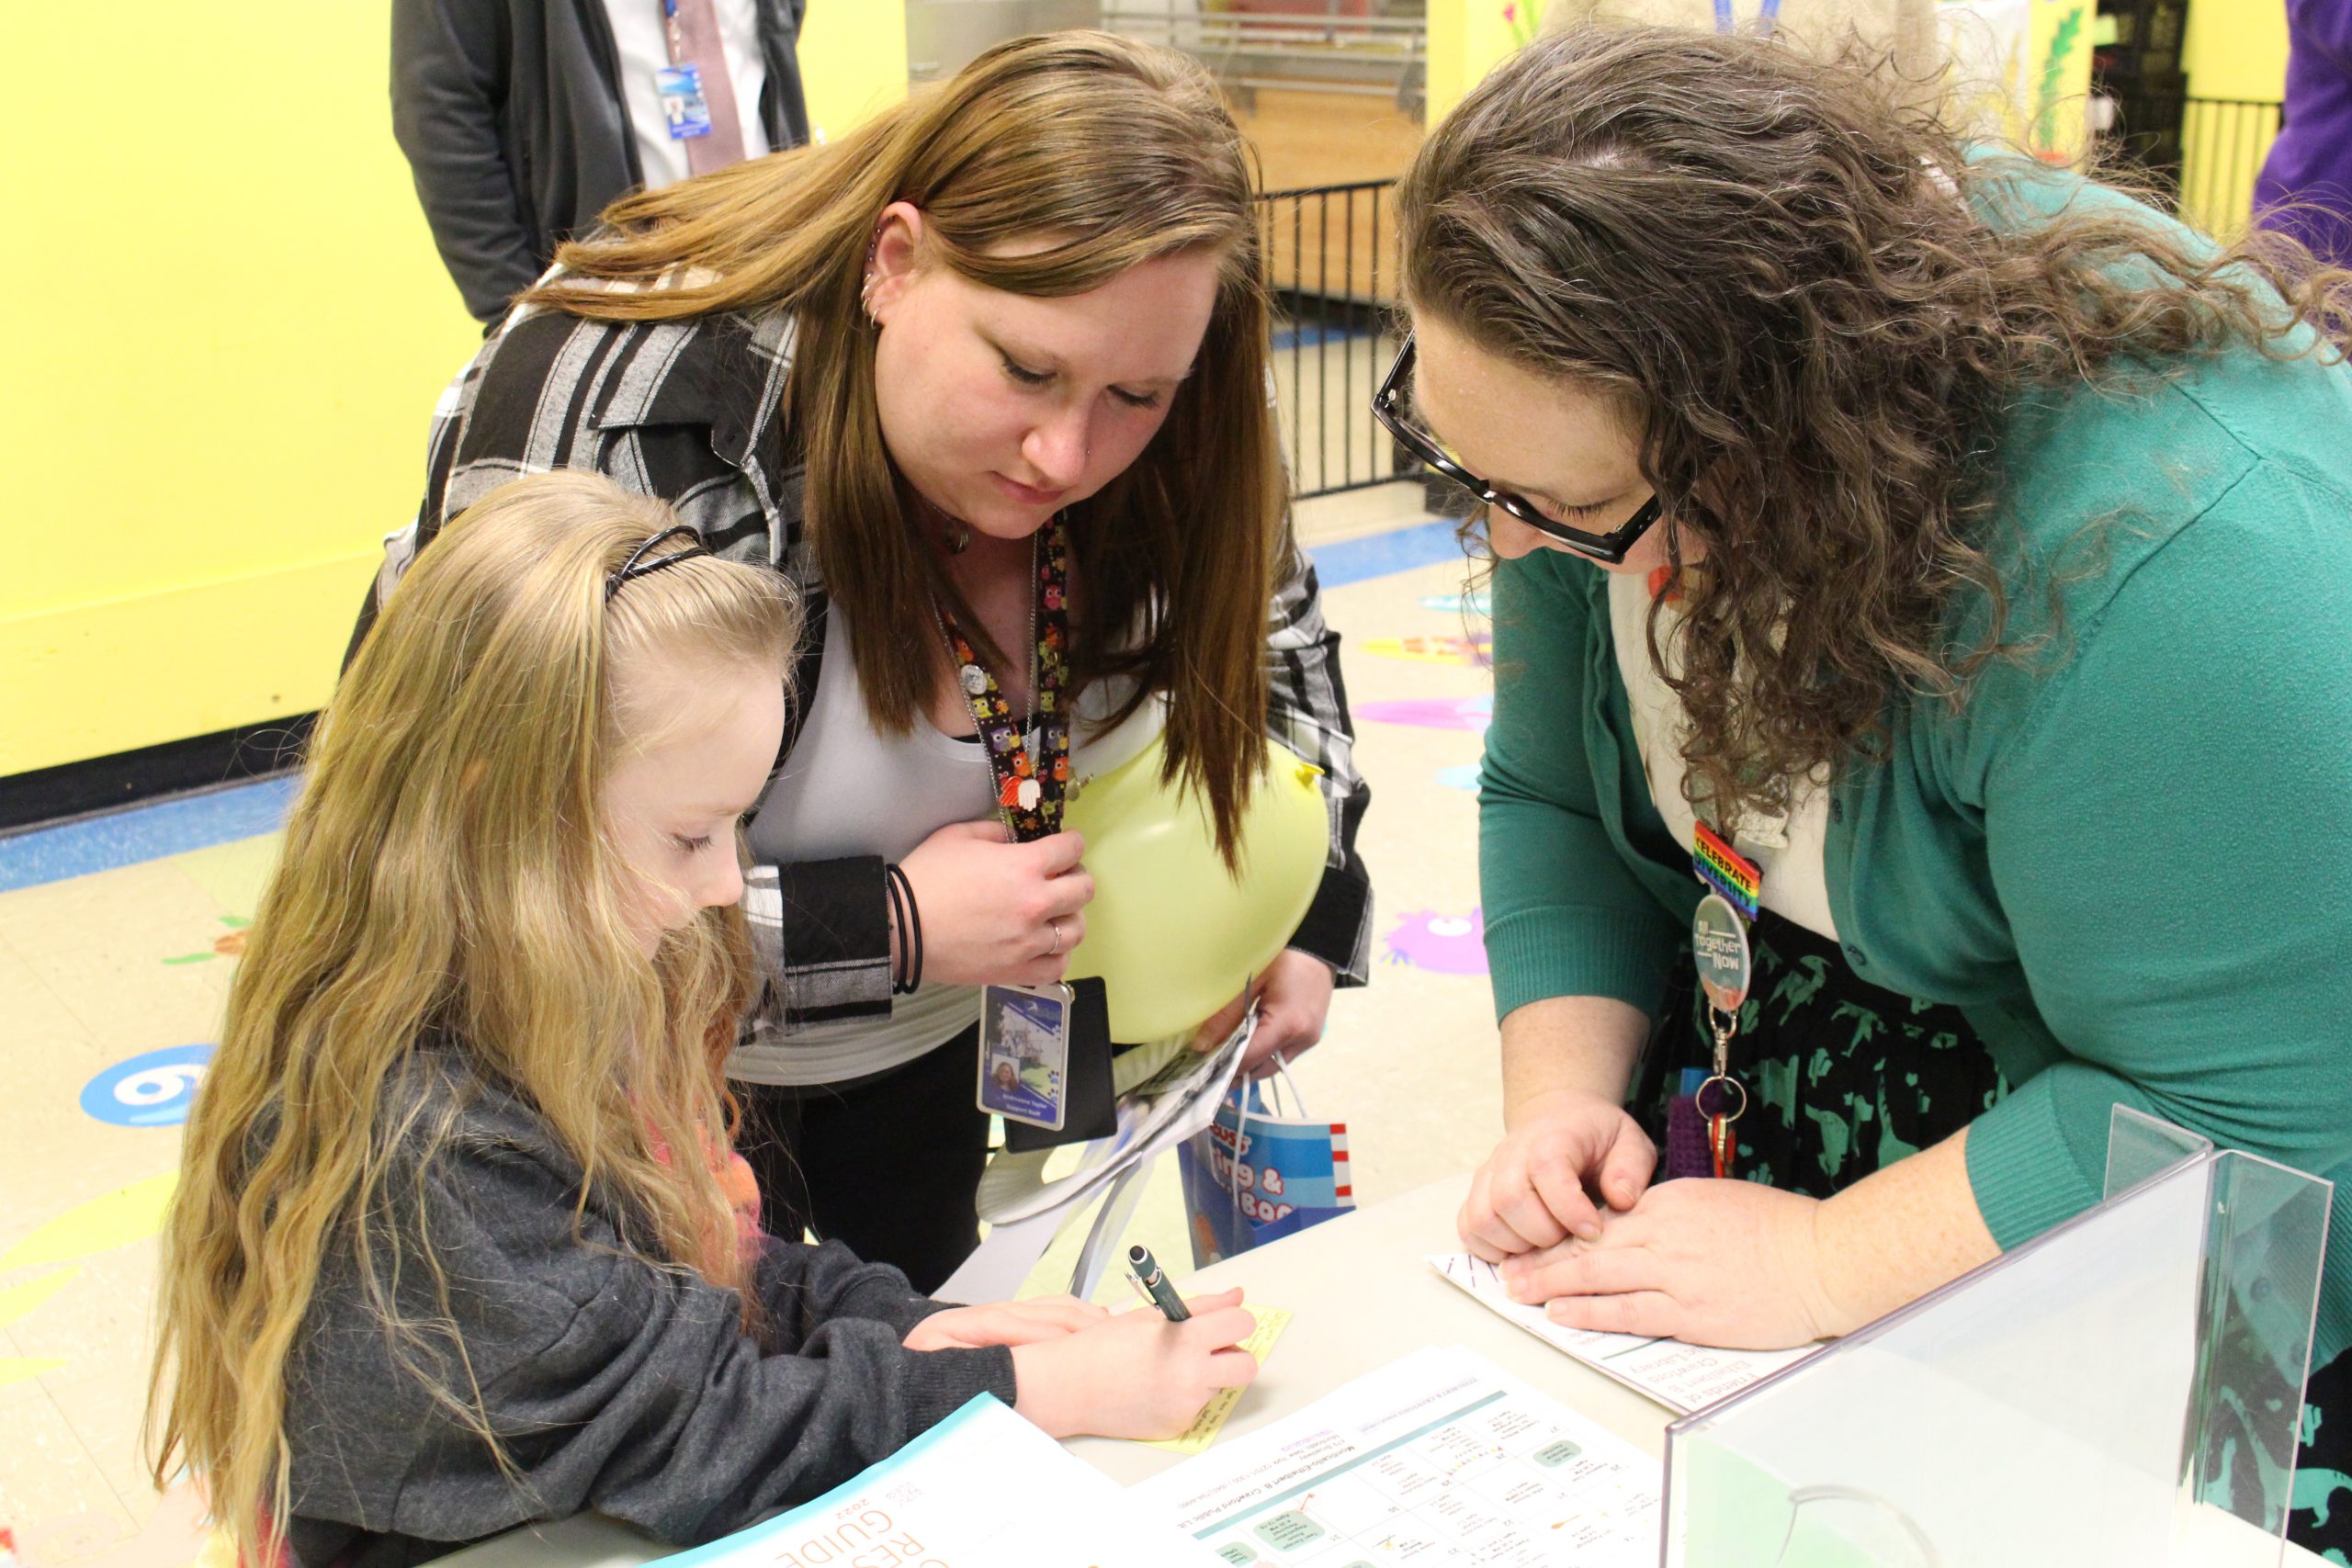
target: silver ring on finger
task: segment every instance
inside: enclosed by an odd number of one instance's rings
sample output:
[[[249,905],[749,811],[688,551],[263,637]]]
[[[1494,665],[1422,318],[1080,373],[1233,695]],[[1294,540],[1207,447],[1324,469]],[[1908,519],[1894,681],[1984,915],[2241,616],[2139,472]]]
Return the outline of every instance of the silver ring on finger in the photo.
[[[1060,921],[1057,919],[1049,919],[1047,923],[1052,943],[1045,956],[1053,957],[1060,955],[1064,950],[1065,939]]]

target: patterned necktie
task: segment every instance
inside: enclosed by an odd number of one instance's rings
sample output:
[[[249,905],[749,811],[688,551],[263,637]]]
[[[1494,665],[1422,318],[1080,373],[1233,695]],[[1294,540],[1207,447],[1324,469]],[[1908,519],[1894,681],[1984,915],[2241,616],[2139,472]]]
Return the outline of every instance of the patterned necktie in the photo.
[[[664,5],[673,66],[693,63],[698,68],[700,84],[710,121],[709,134],[684,141],[690,175],[699,175],[741,161],[745,156],[741,118],[712,0],[673,0]]]

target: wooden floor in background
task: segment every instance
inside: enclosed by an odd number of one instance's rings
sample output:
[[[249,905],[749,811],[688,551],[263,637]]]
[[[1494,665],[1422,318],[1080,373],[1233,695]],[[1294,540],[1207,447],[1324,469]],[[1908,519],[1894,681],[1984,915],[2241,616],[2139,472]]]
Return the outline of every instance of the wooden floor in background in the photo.
[[[1400,176],[1421,141],[1419,118],[1403,113],[1390,98],[1344,93],[1259,89],[1252,107],[1237,108],[1236,119],[1260,152],[1263,190],[1283,192],[1369,182],[1392,183]],[[1393,302],[1396,250],[1394,209],[1385,190],[1277,204],[1266,237],[1274,286],[1334,299]]]
[[[1259,89],[1252,107],[1236,107],[1238,125],[1259,150],[1265,190],[1281,190],[1370,180],[1393,181],[1399,177],[1422,140],[1420,118],[1401,112],[1392,98],[1326,91]]]

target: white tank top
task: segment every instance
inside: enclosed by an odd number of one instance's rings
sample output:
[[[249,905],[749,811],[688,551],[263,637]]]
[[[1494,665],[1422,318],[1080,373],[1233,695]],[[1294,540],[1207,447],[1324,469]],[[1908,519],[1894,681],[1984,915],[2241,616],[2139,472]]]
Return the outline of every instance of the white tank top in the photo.
[[[866,855],[899,862],[941,827],[997,817],[991,774],[978,742],[950,738],[920,715],[906,735],[880,735],[870,722],[854,657],[853,634],[839,603],[830,606],[820,673],[796,744],[762,802],[748,834],[754,857],[765,863],[820,861]],[[785,1031],[768,1026],[729,1057],[729,1075],[753,1082],[795,1085],[837,1082],[886,1070],[928,1053],[978,1020],[978,989],[925,982],[910,996],[897,997],[888,1017],[824,1022]],[[1163,728],[1161,700],[1147,700],[1126,722],[1105,733],[1101,725],[1133,686],[1096,682],[1077,699],[1071,745],[1074,778],[1106,773],[1141,751]]]

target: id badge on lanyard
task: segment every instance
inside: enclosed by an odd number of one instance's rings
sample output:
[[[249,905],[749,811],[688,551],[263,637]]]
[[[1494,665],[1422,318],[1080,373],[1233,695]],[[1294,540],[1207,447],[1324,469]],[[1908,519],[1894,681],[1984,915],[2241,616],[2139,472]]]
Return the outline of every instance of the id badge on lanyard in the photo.
[[[713,130],[709,108],[701,82],[699,67],[693,62],[656,70],[656,85],[669,137],[675,141],[708,137]]]
[[[1754,964],[1748,930],[1760,907],[1760,868],[1736,851],[1729,841],[1701,822],[1696,825],[1691,858],[1694,873],[1708,888],[1693,916],[1693,955],[1702,990],[1706,999],[1713,1048],[1710,1071],[1691,1095],[1680,1098],[1669,1111],[1669,1176],[1711,1174],[1719,1179],[1733,1176],[1736,1145],[1733,1127],[1747,1109],[1748,1094],[1743,1083],[1730,1073],[1730,1045],[1737,1032],[1739,1013],[1752,986]],[[1694,1115],[1703,1128],[1704,1156],[1695,1159],[1678,1159],[1678,1124]],[[1677,1168],[1686,1163],[1702,1168]]]
[[[1057,514],[1033,541],[1031,669],[1038,745],[1034,752],[999,682],[946,611],[939,610],[940,624],[958,682],[969,704],[996,802],[1010,837],[1024,843],[1060,830],[1069,779],[1069,722],[1063,698],[1068,680],[1069,617],[1066,599],[1069,555],[1062,517]],[[1059,1132],[1068,1116],[1074,990],[1066,984],[1036,986],[991,984],[983,987],[977,1103],[981,1110],[1035,1127]],[[1108,1038],[1091,1043],[1107,1055]]]
[[[1041,1128],[1060,1131],[1067,1116],[1070,1022],[1074,996],[1071,987],[1055,983],[1037,987],[990,985],[983,987],[977,1104],[980,1110]]]

